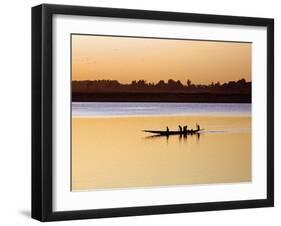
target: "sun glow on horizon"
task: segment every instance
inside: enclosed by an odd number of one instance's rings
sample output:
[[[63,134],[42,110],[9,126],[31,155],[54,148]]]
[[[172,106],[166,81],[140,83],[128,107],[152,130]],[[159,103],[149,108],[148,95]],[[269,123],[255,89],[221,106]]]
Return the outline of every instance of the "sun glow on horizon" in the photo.
[[[156,83],[163,79],[166,83],[169,79],[180,80],[182,84],[186,84],[188,78],[194,84],[209,84],[218,82],[222,83],[232,81],[237,81],[243,78],[247,81],[251,81],[252,47],[252,43],[206,41],[166,39],[148,38],[142,38],[107,36],[80,35],[72,35],[72,80],[116,80],[123,84],[131,83],[134,80],[144,80],[150,83]]]

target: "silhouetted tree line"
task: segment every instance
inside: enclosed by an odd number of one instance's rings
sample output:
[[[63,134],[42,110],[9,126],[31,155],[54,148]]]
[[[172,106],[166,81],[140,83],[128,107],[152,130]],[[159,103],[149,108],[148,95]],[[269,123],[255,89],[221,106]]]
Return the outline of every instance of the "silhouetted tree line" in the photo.
[[[155,93],[165,93],[169,92],[176,93],[232,93],[251,94],[251,82],[248,82],[243,78],[237,81],[231,81],[224,83],[217,82],[206,85],[200,84],[193,84],[191,80],[188,79],[184,85],[180,80],[176,81],[170,78],[166,83],[163,79],[156,83],[151,83],[144,80],[134,80],[128,84],[123,84],[116,80],[95,80],[73,81],[72,84],[72,91],[75,93],[93,93],[108,92],[112,93],[127,92]]]

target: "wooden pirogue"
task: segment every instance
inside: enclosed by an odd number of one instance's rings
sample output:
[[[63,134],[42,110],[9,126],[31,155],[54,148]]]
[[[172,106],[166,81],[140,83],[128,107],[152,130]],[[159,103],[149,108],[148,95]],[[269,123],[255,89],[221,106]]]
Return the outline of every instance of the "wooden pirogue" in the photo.
[[[189,129],[191,130],[181,131],[180,130],[176,131],[158,130],[143,130],[143,132],[151,133],[154,134],[162,136],[177,135],[190,135],[195,134],[200,132],[205,129],[195,129],[197,130]]]

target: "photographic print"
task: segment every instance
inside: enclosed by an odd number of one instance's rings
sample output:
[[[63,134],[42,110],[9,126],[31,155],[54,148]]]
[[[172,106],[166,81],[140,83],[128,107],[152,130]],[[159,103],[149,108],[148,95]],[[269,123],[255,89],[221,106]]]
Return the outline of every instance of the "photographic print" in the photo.
[[[31,217],[41,221],[50,221],[176,213],[267,207],[274,207],[274,18],[245,17],[128,9],[42,4],[32,8],[32,197]]]
[[[251,182],[252,176],[251,147],[251,87],[252,43],[209,40],[197,40],[139,37],[130,37],[83,34],[71,34],[72,104],[71,191],[80,191],[103,189],[151,188],[158,187],[224,183],[244,183]]]

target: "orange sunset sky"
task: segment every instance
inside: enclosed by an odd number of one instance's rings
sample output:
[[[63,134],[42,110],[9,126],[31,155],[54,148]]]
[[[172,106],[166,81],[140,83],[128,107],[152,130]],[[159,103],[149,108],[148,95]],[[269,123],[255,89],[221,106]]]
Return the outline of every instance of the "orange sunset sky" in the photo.
[[[244,43],[205,41],[183,40],[139,38],[85,35],[72,35],[72,80],[99,80],[104,79],[113,80],[117,80],[122,83],[129,83],[133,80],[145,80],[148,82],[156,82],[169,79],[180,80],[184,85],[189,78],[194,84],[207,84],[218,81],[223,82],[244,78],[248,81],[251,81],[251,71],[252,43]]]

